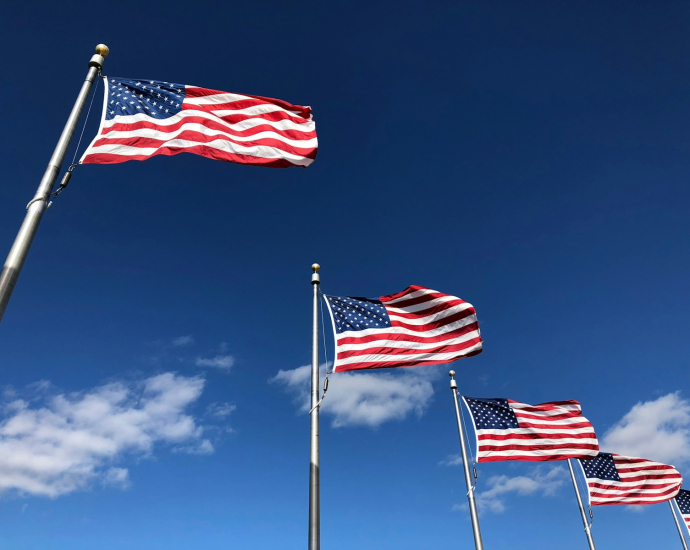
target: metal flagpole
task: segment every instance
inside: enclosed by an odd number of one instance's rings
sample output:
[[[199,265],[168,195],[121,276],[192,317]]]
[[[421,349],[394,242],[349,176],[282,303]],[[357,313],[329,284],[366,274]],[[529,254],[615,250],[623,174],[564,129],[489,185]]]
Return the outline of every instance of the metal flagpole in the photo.
[[[452,370],[448,373],[451,377],[450,386],[453,395],[457,422],[461,449],[462,459],[467,490],[467,494],[476,550],[483,550],[483,546],[474,494],[474,488],[470,471],[464,431],[460,413],[460,407],[458,401],[457,383],[454,378],[456,372]]]
[[[682,542],[684,550],[688,550],[688,546],[683,530],[683,528],[678,518],[673,502],[676,499],[672,499],[668,501],[673,515],[674,520],[678,530],[678,532]]]
[[[312,352],[311,395],[311,408],[310,415],[311,423],[310,446],[309,504],[309,517],[308,550],[320,550],[320,522],[319,443],[319,351],[318,340],[319,336],[318,323],[319,317],[318,308],[320,277],[319,272],[320,266],[316,263],[312,265],[313,309]]]
[[[37,230],[43,214],[47,207],[48,201],[68,148],[92,86],[109,52],[108,47],[100,43],[96,48],[96,54],[90,59],[88,73],[53,153],[34,197],[27,207],[27,213],[0,273],[0,321],[1,321]]]
[[[572,459],[568,459],[568,464],[571,476],[572,482],[574,487],[579,508],[590,550],[596,550],[596,548],[592,536],[591,532],[591,528],[587,519],[587,515],[584,508],[583,503],[577,483],[574,471],[572,464]]]

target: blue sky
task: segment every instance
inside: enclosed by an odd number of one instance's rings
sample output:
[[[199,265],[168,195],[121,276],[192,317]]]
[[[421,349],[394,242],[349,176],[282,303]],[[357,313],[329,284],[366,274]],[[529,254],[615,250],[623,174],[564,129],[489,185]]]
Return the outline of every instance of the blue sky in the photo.
[[[104,42],[112,49],[103,73],[114,76],[158,79],[280,99],[313,107],[320,146],[317,161],[307,169],[275,170],[227,164],[189,155],[77,169],[68,189],[47,212],[0,329],[3,400],[0,448],[0,545],[17,549],[301,548],[306,545],[309,421],[303,410],[304,368],[310,362],[310,264],[321,262],[324,293],[379,297],[418,283],[463,298],[476,306],[485,342],[485,353],[454,365],[463,394],[531,402],[578,398],[608,450],[671,462],[690,478],[690,390],[688,376],[688,186],[689,47],[686,39],[690,8],[681,2],[510,2],[226,3],[162,4],[4,3],[0,8],[2,58],[0,250],[8,251],[82,81],[95,43]],[[446,366],[333,376],[322,416],[322,546],[331,549],[447,549],[471,545],[459,451]],[[585,549],[582,526],[563,464],[496,463],[478,467],[485,547]],[[600,548],[679,548],[679,539],[666,504],[632,510],[618,506],[595,510],[593,534]],[[97,132],[98,101],[85,131],[86,141]]]

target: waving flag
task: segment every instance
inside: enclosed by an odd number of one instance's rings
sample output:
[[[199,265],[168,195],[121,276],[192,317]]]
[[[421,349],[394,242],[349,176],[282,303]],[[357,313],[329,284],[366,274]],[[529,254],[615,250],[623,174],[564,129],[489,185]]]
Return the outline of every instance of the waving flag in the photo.
[[[640,458],[622,456],[609,453],[600,453],[597,457],[591,460],[580,460],[588,485],[590,505],[615,505],[620,504],[631,505],[654,504],[672,499],[678,494],[682,483],[682,478],[680,474],[674,467]]]
[[[591,424],[582,414],[579,402],[573,400],[545,403],[533,406],[502,398],[490,399],[463,397],[471,414],[476,436],[477,462],[487,462],[512,460],[521,461],[541,461],[564,460],[570,458],[584,458],[597,456],[599,448],[597,437]]]
[[[106,164],[119,163],[131,160],[144,160],[156,155],[173,155],[184,152],[192,153],[218,160],[273,167],[307,166],[313,162],[317,152],[317,138],[310,108],[290,104],[281,100],[223,92],[192,86],[159,81],[116,78],[105,78],[104,104],[100,128],[97,135],[81,159],[81,163]]]
[[[420,286],[411,286],[401,292],[376,299],[347,297],[325,296],[331,316],[335,335],[336,357],[333,370],[337,372],[364,369],[403,367],[449,362],[480,353],[483,349],[475,310],[472,305],[454,296],[448,295]]]
[[[678,494],[675,498],[684,521],[690,535],[690,491],[688,490],[681,489]]]

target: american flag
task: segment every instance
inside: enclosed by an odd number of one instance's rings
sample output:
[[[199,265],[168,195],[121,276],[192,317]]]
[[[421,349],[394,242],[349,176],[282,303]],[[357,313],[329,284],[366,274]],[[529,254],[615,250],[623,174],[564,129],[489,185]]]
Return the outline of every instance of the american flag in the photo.
[[[468,407],[473,422],[476,436],[477,462],[488,462],[514,460],[519,461],[541,461],[564,460],[570,458],[595,457],[598,453],[598,441],[592,425],[582,414],[579,402],[572,400],[530,405],[503,398],[486,399],[480,398],[462,397]]]
[[[333,323],[336,347],[336,355],[333,372],[367,369],[405,367],[449,362],[480,353],[483,347],[475,310],[472,305],[456,297],[420,286],[413,285],[401,292],[374,299],[366,298],[325,296]]]
[[[104,105],[100,127],[97,135],[82,157],[81,163],[107,164],[146,159],[156,155],[173,155],[184,152],[192,153],[218,160],[274,167],[307,166],[313,162],[317,152],[317,138],[310,108],[293,105],[276,99],[222,92],[193,86],[152,80],[141,80],[110,77],[105,79]]]
[[[640,458],[622,456],[609,453],[600,453],[596,458],[589,460],[580,460],[588,485],[590,505],[615,505],[619,504],[630,505],[653,504],[673,499],[678,493],[682,483],[682,478],[680,474],[674,467]]]
[[[690,533],[690,491],[688,490],[681,489],[675,499],[689,533]]]

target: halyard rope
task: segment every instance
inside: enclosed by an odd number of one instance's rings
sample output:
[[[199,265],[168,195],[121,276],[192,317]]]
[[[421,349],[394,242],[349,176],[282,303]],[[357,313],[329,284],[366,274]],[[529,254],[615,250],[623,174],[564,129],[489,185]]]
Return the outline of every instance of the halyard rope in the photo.
[[[75,162],[83,136],[90,114],[101,77],[99,70],[98,78],[94,87],[89,105],[76,148],[72,162],[63,178],[63,179],[58,189],[54,192],[50,194],[48,198],[52,197],[54,198],[61,194],[61,193],[66,187],[71,177],[71,174],[78,163]],[[46,197],[37,197],[28,203],[26,209],[28,210],[33,203],[39,201],[46,201]],[[53,200],[47,203],[46,210],[51,207]]]
[[[87,113],[80,135],[75,151],[73,159],[70,168],[76,166],[75,162],[85,129],[91,110],[98,86],[100,82],[100,78],[98,78],[96,81]],[[99,77],[100,77],[100,70],[99,72]]]
[[[323,347],[326,365],[328,369],[328,359],[326,342],[325,335],[325,328],[323,310],[323,303],[324,302],[320,301],[321,317],[322,331],[323,343]],[[327,392],[328,386],[328,376],[331,374],[328,371],[324,380],[323,393],[321,398],[313,408],[309,412],[310,416],[315,409],[320,407],[324,399]],[[325,299],[325,296],[319,287],[318,293]]]
[[[470,492],[475,490],[476,486],[477,480],[476,462],[472,450],[471,444],[467,440],[467,446],[469,450],[473,473],[473,483]],[[462,402],[459,405],[461,419],[464,427],[465,433],[467,439],[467,434],[469,434],[463,411]]]

